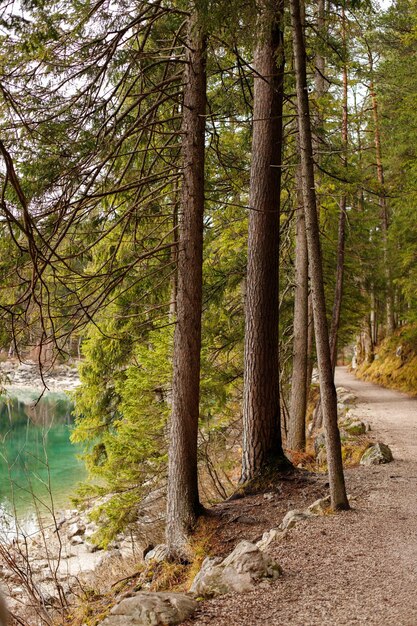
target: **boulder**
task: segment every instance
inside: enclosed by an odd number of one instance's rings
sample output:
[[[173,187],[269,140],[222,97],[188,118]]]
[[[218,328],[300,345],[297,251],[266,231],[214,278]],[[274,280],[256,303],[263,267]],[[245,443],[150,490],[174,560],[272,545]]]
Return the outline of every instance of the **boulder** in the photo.
[[[201,569],[193,581],[190,591],[196,595],[208,598],[231,592],[240,593],[250,591],[256,582],[265,579],[274,580],[280,576],[282,571],[279,565],[269,557],[256,545],[248,541],[242,541],[236,547],[224,560],[217,558],[206,558]]]
[[[360,461],[361,465],[367,466],[383,464],[393,461],[393,457],[392,453],[390,449],[386,444],[380,443],[376,443],[367,449],[364,453]]]
[[[297,523],[310,517],[312,515],[309,511],[290,510],[284,517],[279,527],[281,530],[290,529],[294,527]]]
[[[188,618],[195,610],[197,606],[197,602],[188,595],[180,593],[173,593],[159,592],[155,593],[145,592],[139,592],[133,596],[124,599],[111,610],[110,614],[101,624],[101,626],[162,626],[179,624]]]

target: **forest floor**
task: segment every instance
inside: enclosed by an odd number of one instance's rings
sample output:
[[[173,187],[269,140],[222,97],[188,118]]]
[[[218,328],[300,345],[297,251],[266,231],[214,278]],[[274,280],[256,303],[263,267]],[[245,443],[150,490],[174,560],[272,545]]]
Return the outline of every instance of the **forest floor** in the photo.
[[[353,468],[346,471],[347,490],[352,497],[352,511],[312,518],[298,524],[283,541],[272,545],[269,552],[283,568],[284,576],[267,586],[261,585],[248,594],[232,594],[204,602],[193,618],[185,623],[189,626],[288,626],[384,625],[417,626],[417,400],[400,393],[358,380],[344,368],[337,368],[336,384],[352,391],[357,397],[355,416],[371,424],[373,439],[390,445],[395,461],[387,465]],[[276,527],[280,520],[268,516],[272,509],[257,503],[260,497],[255,496],[252,509],[261,518],[265,528]],[[262,530],[254,524],[252,531],[245,534],[241,524],[238,537],[232,530],[233,525],[227,524],[229,551],[243,538],[253,539],[252,535]],[[312,503],[316,492],[325,488],[324,477],[302,491],[303,499],[310,494]],[[229,504],[234,507],[250,508],[251,498]],[[299,508],[298,497],[286,508]],[[234,515],[243,515],[237,508]]]

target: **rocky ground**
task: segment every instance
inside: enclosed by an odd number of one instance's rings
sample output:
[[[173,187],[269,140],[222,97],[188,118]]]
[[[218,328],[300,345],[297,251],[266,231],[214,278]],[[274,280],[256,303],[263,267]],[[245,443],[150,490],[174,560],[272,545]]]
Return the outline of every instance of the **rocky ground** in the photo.
[[[45,519],[41,529],[32,535],[16,539],[10,544],[0,541],[0,554],[1,558],[0,573],[3,588],[7,591],[9,609],[14,613],[23,617],[32,626],[45,623],[39,617],[39,606],[42,602],[48,612],[60,606],[64,597],[77,605],[74,593],[82,594],[83,589],[95,586],[98,590],[101,585],[108,587],[109,579],[116,579],[119,571],[123,574],[132,571],[143,556],[143,547],[138,537],[130,533],[119,537],[105,550],[99,549],[91,539],[97,530],[97,525],[89,520],[88,512],[81,512],[75,509],[70,509],[57,514],[55,520]]]
[[[394,453],[394,463],[356,467],[345,471],[352,511],[329,515],[325,498],[328,488],[326,475],[301,470],[285,476],[266,493],[219,504],[202,521],[202,535],[211,535],[211,551],[217,558],[206,562],[191,588],[195,595],[154,593],[153,582],[142,584],[134,575],[102,626],[132,626],[183,622],[187,626],[236,626],[279,625],[308,626],[364,624],[407,626],[417,625],[417,600],[414,593],[417,576],[417,540],[415,487],[417,482],[417,400],[357,380],[340,367],[337,374],[339,404],[340,422],[345,437],[350,438],[349,429],[390,445]],[[64,542],[58,576],[64,586],[92,571],[93,585],[101,568],[112,565],[112,576],[121,577],[130,556],[137,565],[138,555],[125,538],[106,553],[96,552],[89,539],[93,528],[86,518],[75,511],[68,511],[59,524]],[[47,585],[50,564],[40,551],[35,568]],[[164,546],[146,555],[150,568],[165,556]],[[48,544],[53,545],[54,538],[49,534]],[[114,598],[104,611],[107,615]],[[309,507],[318,498],[320,504]]]
[[[417,401],[403,394],[358,381],[344,369],[337,370],[337,383],[353,391],[359,402],[350,414],[371,423],[373,436],[391,445],[396,461],[385,465],[354,468],[346,472],[348,491],[352,497],[352,510],[335,515],[316,516],[299,522],[283,540],[271,543],[267,552],[282,568],[284,574],[268,584],[259,584],[245,594],[232,593],[201,603],[193,618],[184,623],[188,626],[246,626],[271,625],[312,626],[365,624],[407,626],[417,625],[417,598],[415,593],[417,578],[417,526],[415,522],[417,511],[416,489],[417,481]]]
[[[75,388],[79,383],[78,371],[76,362],[69,365],[63,364],[59,364],[50,369],[46,368],[41,373],[38,364],[29,360],[21,363],[16,359],[7,359],[0,362],[0,382],[6,388],[29,388],[42,390],[46,387],[48,391],[69,391]]]

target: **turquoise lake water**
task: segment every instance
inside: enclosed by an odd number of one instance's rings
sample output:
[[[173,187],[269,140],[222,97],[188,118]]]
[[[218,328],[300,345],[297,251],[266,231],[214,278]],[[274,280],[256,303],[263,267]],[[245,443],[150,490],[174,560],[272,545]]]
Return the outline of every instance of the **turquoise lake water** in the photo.
[[[71,412],[73,407],[68,397],[63,392],[48,392],[39,399],[39,391],[19,388],[10,388],[5,396],[0,396],[0,532],[14,526],[16,516],[26,533],[37,528],[36,517],[48,515],[52,495],[56,510],[70,507],[70,497],[76,489],[78,483],[85,478],[84,464],[76,457],[81,452],[69,439],[72,425]]]

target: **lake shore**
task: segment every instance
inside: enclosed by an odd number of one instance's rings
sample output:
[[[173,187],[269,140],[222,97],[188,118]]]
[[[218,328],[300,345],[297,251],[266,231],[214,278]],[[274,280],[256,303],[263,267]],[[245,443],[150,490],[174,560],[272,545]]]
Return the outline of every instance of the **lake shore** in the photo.
[[[73,360],[68,364],[59,364],[52,367],[46,367],[41,371],[38,363],[30,360],[21,362],[16,359],[7,359],[0,362],[0,382],[5,389],[24,388],[38,389],[41,394],[47,391],[72,391],[81,383],[78,374],[78,368],[79,360]]]

